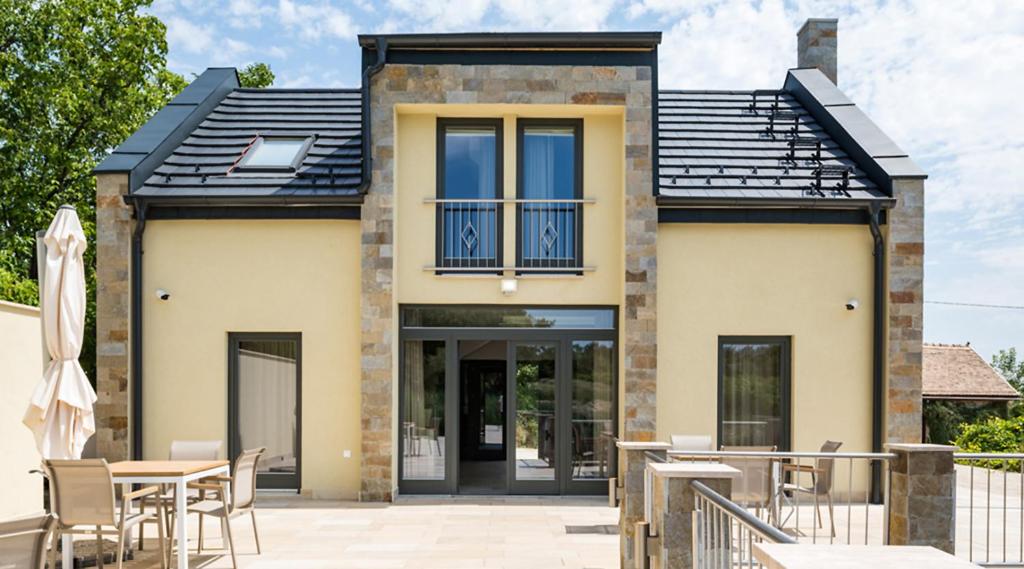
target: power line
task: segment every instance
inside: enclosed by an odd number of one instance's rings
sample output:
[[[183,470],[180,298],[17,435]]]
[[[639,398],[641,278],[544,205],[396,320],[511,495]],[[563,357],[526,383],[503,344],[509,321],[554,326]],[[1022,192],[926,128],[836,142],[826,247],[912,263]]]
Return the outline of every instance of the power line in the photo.
[[[1018,310],[1024,310],[1024,306],[1016,305],[1001,305],[977,303],[941,301],[927,301],[926,299],[925,304],[932,304],[952,306],[971,307],[1003,309]]]

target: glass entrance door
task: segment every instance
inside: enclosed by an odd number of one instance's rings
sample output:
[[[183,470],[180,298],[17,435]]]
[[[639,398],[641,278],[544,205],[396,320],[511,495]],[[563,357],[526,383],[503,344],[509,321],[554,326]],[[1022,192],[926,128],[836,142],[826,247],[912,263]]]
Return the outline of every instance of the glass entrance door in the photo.
[[[564,442],[559,432],[558,405],[559,342],[538,342],[534,343],[510,343],[510,372],[511,382],[509,431],[514,433],[514,442],[509,451],[511,490],[516,493],[559,493],[560,457],[565,456],[562,448]]]
[[[257,475],[257,487],[300,490],[301,392],[301,335],[289,333],[231,333],[229,337],[229,451],[232,461],[244,450],[265,447],[266,451],[259,464]]]

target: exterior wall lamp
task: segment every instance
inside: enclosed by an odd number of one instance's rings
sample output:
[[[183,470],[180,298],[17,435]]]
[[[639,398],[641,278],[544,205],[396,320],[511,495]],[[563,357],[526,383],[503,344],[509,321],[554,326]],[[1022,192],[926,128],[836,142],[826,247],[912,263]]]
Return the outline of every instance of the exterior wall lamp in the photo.
[[[514,278],[508,279],[506,278],[501,280],[501,284],[500,286],[502,294],[506,296],[510,296],[516,293],[518,288],[518,280]]]

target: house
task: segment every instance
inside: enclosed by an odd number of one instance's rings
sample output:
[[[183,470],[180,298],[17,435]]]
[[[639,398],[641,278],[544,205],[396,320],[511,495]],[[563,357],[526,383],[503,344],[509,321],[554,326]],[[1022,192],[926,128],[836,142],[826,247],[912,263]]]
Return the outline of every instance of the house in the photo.
[[[922,397],[926,401],[944,401],[971,404],[976,406],[1020,400],[1020,395],[1014,387],[975,351],[969,342],[965,344],[924,344],[923,352]]]
[[[269,447],[259,485],[300,490],[309,496],[389,500],[397,493],[601,493],[616,470],[613,440],[667,440],[672,433],[712,434],[721,445],[770,444],[793,450],[816,450],[825,438],[841,440],[848,451],[880,450],[886,441],[916,441],[920,438],[923,220],[923,173],[836,85],[836,20],[810,20],[799,32],[798,67],[757,91],[661,90],[658,81],[659,32],[363,35],[360,89],[241,89],[234,69],[209,69],[97,167],[99,451],[110,458],[163,458],[173,439],[224,439],[231,454],[252,445]]]

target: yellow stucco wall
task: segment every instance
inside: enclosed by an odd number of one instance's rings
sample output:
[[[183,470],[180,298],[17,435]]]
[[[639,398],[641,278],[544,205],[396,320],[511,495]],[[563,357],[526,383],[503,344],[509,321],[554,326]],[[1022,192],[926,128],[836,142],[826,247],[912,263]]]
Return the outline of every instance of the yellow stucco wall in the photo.
[[[452,105],[396,105],[396,142],[395,289],[396,309],[402,304],[606,305],[623,306],[625,148],[624,141],[624,108],[613,106],[558,105]],[[503,119],[503,191],[506,198],[516,198],[516,118],[579,118],[583,120],[583,198],[594,198],[595,203],[583,205],[583,265],[597,269],[580,276],[550,275],[520,275],[517,294],[507,296],[500,293],[500,281],[492,276],[438,275],[423,268],[435,265],[435,204],[425,203],[424,199],[436,197],[436,125],[438,117],[479,117]],[[504,210],[503,256],[506,267],[516,264],[515,204],[506,204]],[[623,394],[623,347],[619,336],[619,429],[621,433]],[[400,368],[396,352],[394,366],[396,387]],[[395,388],[393,405],[396,415],[398,392]],[[397,432],[393,443],[398,449]]]
[[[302,332],[302,488],[315,497],[355,498],[359,488],[360,436],[360,301],[359,222],[337,220],[149,221],[144,236],[144,347],[143,432],[145,457],[149,459],[166,458],[172,439],[219,439],[227,441],[227,368],[228,332]],[[168,301],[158,300],[155,290],[163,288],[172,294]],[[351,458],[342,457],[345,450],[351,451]]]
[[[871,423],[872,243],[867,227],[847,225],[670,224],[660,224],[658,239],[658,439],[667,441],[671,434],[716,434],[717,417],[717,359],[719,335],[759,335],[792,337],[792,451],[816,451],[827,438],[843,442],[842,451],[870,451]],[[855,297],[861,306],[849,312],[844,304]]]
[[[399,105],[396,126],[396,297],[398,303],[563,304],[594,304],[617,305],[621,302],[624,233],[623,228],[624,173],[623,108],[610,106],[552,105]],[[516,198],[516,117],[583,118],[583,197],[596,199],[596,203],[584,205],[584,265],[597,268],[580,276],[521,276],[517,293],[510,296],[501,295],[498,279],[492,276],[436,275],[423,267],[435,265],[435,205],[424,203],[424,199],[436,197],[436,122],[438,116],[503,118],[503,187],[505,198]],[[504,210],[504,260],[507,267],[515,264],[515,205],[506,203]]]
[[[0,393],[0,434],[0,483],[0,520],[40,512],[43,508],[43,485],[40,476],[27,471],[39,468],[40,458],[32,432],[21,423],[32,395],[43,374],[43,351],[40,312],[37,308],[0,300]]]

